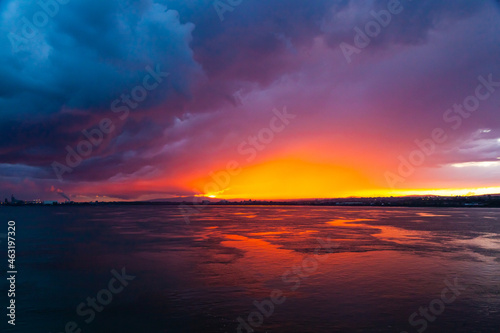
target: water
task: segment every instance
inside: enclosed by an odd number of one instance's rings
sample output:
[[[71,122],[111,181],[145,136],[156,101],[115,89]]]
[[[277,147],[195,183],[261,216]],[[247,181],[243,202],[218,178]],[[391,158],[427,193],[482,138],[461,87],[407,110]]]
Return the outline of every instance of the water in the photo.
[[[500,327],[500,210],[415,208],[206,206],[186,223],[181,210],[170,206],[120,206],[114,207],[0,207],[0,221],[6,231],[8,220],[15,219],[17,235],[16,327],[8,327],[3,313],[2,332],[118,332],[239,332],[278,332],[462,332],[498,332]],[[113,269],[121,273],[123,267],[130,278],[123,287],[116,279],[111,287],[122,290],[116,293],[107,292]],[[91,316],[86,298],[97,296],[100,291],[101,300],[110,301]],[[77,307],[83,302],[85,315],[77,314]],[[426,317],[418,312],[434,305]],[[3,278],[0,286],[5,292],[7,285]],[[449,291],[452,284],[457,284],[456,293]],[[2,251],[6,251],[5,239],[1,239]],[[411,326],[408,318],[417,311]],[[4,294],[1,305],[8,303]]]

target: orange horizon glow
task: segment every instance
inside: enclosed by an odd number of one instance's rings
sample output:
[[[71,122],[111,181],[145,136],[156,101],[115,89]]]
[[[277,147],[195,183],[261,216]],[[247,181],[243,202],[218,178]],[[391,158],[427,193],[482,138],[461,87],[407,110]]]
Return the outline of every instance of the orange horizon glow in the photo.
[[[418,174],[414,178],[410,178],[400,188],[390,189],[383,178],[385,167],[377,161],[363,165],[353,164],[351,159],[343,160],[312,159],[313,149],[305,156],[302,151],[298,153],[279,158],[268,156],[259,161],[249,165],[241,164],[232,173],[225,167],[212,166],[214,171],[210,172],[205,168],[194,168],[183,170],[173,178],[171,174],[152,178],[130,181],[125,179],[106,183],[87,183],[81,186],[82,191],[75,201],[145,201],[157,199],[192,200],[194,196],[199,199],[205,198],[223,200],[285,200],[386,197],[423,196],[464,196],[500,194],[500,186],[456,186],[446,185],[463,185],[438,178],[434,175],[428,180]],[[131,194],[131,199],[120,197],[121,192]],[[107,196],[96,196],[91,193],[108,193]],[[433,169],[443,173],[443,169]]]
[[[237,197],[220,195],[214,195],[202,194],[196,196],[198,197],[202,197],[225,200],[245,199],[266,200],[279,200],[326,199],[337,198],[341,199],[350,198],[362,198],[385,197],[396,197],[419,196],[438,196],[447,197],[462,196],[467,197],[487,195],[500,195],[500,187],[489,187],[485,188],[473,188],[451,189],[425,189],[389,190],[378,192],[364,191],[358,194],[355,194],[343,196],[317,197],[312,196],[310,197],[299,196],[291,198],[292,197],[270,197],[242,196]]]
[[[445,196],[466,196],[496,194],[500,194],[500,186],[481,187],[433,188],[428,187],[422,188],[415,187],[392,189],[372,179],[369,172],[361,169],[336,165],[306,161],[294,158],[287,158],[270,161],[243,168],[239,174],[230,177],[223,169],[213,173],[209,176],[197,179],[190,183],[190,187],[198,190],[196,196],[228,200],[241,199],[270,200],[288,200],[334,198],[365,197],[418,196],[426,195]]]
[[[82,200],[74,200],[80,202],[98,200],[102,202],[119,201],[144,201],[156,199],[192,199],[194,196],[201,199],[206,198],[224,200],[262,200],[279,201],[284,200],[288,201],[295,200],[328,199],[365,198],[403,197],[412,196],[437,196],[446,197],[463,196],[500,195],[500,187],[487,187],[483,188],[472,188],[450,189],[412,189],[377,191],[363,191],[349,195],[339,196],[329,196],[325,197],[317,196],[313,196],[307,197],[299,195],[295,197],[269,197],[263,196],[261,197],[249,194],[247,195],[243,194],[239,196],[227,195],[219,195],[207,193],[205,194],[198,194],[191,196],[180,196],[172,197],[148,195],[147,197],[141,197],[137,199],[123,200],[118,199],[112,196],[89,196],[81,195]]]

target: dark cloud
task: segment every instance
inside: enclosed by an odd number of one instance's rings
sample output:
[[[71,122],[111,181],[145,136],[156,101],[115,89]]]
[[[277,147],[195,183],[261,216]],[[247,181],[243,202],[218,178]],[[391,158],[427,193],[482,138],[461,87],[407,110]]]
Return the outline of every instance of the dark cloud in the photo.
[[[17,119],[30,115],[42,118],[46,115],[58,113],[64,108],[103,110],[109,109],[111,101],[143,81],[147,66],[154,68],[158,66],[165,72],[169,72],[171,85],[178,93],[189,94],[190,82],[198,75],[202,74],[200,66],[195,62],[189,45],[194,24],[181,24],[175,11],[168,10],[165,6],[144,1],[125,6],[118,1],[92,1],[73,1],[61,7],[58,12],[44,27],[38,28],[38,35],[21,43],[22,51],[16,52],[5,38],[1,40],[2,55],[0,94],[0,109],[5,110],[3,117]],[[33,12],[40,9],[35,2],[20,3],[16,9],[7,20],[3,20],[1,29],[3,36],[12,33],[22,37],[23,18],[31,18]],[[162,91],[166,94],[170,92],[163,85]]]
[[[490,12],[498,1],[440,0],[402,1],[404,9],[356,59],[356,64],[347,65],[338,46],[343,42],[352,43],[356,26],[362,27],[371,19],[370,10],[379,11],[387,7],[388,0],[360,1],[337,0],[243,1],[220,21],[211,0],[163,1],[73,0],[63,6],[33,38],[23,41],[22,50],[15,52],[9,39],[11,32],[22,37],[23,17],[30,19],[41,8],[33,1],[8,0],[0,3],[0,160],[1,182],[7,188],[15,188],[25,180],[37,180],[29,188],[34,191],[44,191],[56,178],[51,166],[54,161],[64,162],[67,145],[74,148],[84,137],[81,130],[95,128],[103,118],[110,118],[116,127],[81,165],[65,176],[65,182],[77,191],[78,183],[166,176],[177,173],[186,165],[193,168],[210,164],[225,147],[221,142],[258,129],[268,118],[265,109],[293,102],[298,112],[308,110],[307,117],[298,131],[308,136],[317,131],[327,132],[326,126],[340,130],[348,124],[358,133],[370,138],[372,144],[405,148],[404,137],[418,138],[437,125],[445,109],[471,92],[479,75],[494,74],[500,78],[500,69],[497,64],[498,44],[498,15]],[[110,110],[111,103],[144,81],[148,65],[171,75],[123,120]],[[500,127],[497,120],[490,114],[492,99],[481,116],[473,119],[452,135],[459,141],[472,132],[487,125],[494,130]],[[253,95],[254,107],[242,106],[242,97]],[[164,193],[183,192],[181,188],[173,186]]]

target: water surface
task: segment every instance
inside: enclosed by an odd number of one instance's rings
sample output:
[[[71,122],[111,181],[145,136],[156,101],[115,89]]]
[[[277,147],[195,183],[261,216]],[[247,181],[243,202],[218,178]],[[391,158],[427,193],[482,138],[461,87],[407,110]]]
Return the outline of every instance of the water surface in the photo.
[[[426,322],[426,332],[497,332],[500,327],[500,210],[472,208],[468,209],[256,206],[205,206],[186,221],[180,209],[170,206],[120,206],[60,207],[1,207],[0,214],[1,221],[13,219],[17,222],[18,263],[17,324],[15,328],[7,327],[6,332],[63,332],[67,322],[74,321],[83,332],[238,332],[247,332],[251,328],[257,332],[416,332],[424,326],[421,315],[415,318],[421,323],[410,325],[409,317],[441,296],[443,290],[456,279],[464,287],[450,304]],[[76,311],[77,306],[108,286],[113,270],[122,271],[136,277],[88,324]],[[278,290],[281,302],[273,305],[272,314],[259,315],[255,302],[265,305]]]

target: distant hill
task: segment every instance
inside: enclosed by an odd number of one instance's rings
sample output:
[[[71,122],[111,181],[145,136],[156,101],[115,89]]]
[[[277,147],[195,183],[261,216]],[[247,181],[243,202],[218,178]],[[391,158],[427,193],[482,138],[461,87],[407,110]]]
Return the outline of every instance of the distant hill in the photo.
[[[221,199],[205,197],[199,197],[189,196],[187,197],[181,197],[165,198],[161,198],[150,200],[145,201],[148,202],[181,202],[198,203],[203,201],[216,202],[220,201]]]

